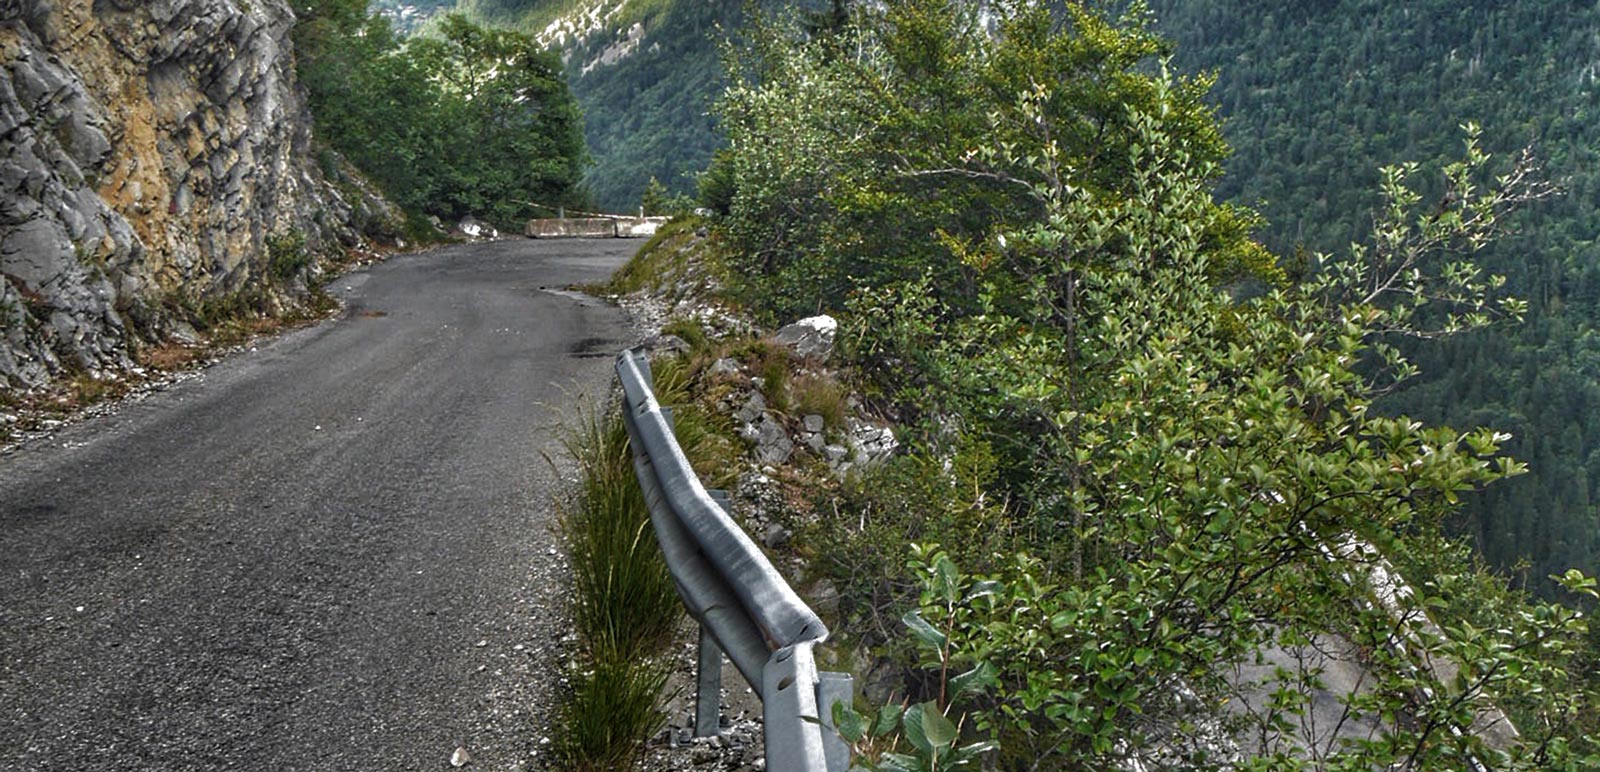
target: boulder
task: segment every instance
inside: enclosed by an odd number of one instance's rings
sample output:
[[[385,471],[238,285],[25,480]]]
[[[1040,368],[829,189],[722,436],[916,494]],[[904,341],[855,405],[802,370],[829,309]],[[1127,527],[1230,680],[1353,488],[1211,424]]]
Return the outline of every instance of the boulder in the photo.
[[[767,528],[763,538],[763,544],[770,549],[775,549],[786,545],[791,539],[793,534],[790,530],[778,524],[772,524]]]
[[[877,426],[852,419],[847,438],[851,447],[853,463],[860,465],[870,465],[891,456],[899,445],[891,428]]]
[[[800,357],[827,358],[832,352],[838,325],[836,319],[826,315],[820,315],[803,319],[780,328],[775,337],[777,342],[787,347]]]
[[[753,392],[745,403],[737,412],[735,417],[742,423],[753,423],[763,416],[767,408],[767,404],[759,392]]]
[[[794,452],[794,443],[779,421],[766,414],[757,427],[756,444],[754,451],[757,462],[763,464],[781,465],[787,462]]]

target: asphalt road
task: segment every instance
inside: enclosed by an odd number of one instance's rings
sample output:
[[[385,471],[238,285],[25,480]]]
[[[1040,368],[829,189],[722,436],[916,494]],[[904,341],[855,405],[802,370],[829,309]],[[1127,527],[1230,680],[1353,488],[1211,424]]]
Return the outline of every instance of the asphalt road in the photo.
[[[458,745],[475,756],[474,769],[536,768],[548,749],[550,697],[563,668],[565,569],[554,545],[552,502],[560,472],[543,457],[559,457],[560,428],[609,389],[612,356],[629,341],[623,313],[599,301],[551,289],[605,277],[640,245],[629,241],[535,241],[519,239],[399,257],[334,283],[349,305],[343,318],[288,334],[211,367],[203,376],[0,458],[0,770],[445,770]]]

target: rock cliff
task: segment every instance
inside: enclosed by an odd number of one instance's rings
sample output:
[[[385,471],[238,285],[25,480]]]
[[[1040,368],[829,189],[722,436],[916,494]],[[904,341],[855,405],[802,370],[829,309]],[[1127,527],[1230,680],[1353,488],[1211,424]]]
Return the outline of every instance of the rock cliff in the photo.
[[[0,390],[35,387],[66,371],[97,375],[129,367],[138,343],[160,335],[178,298],[194,301],[248,291],[271,295],[302,284],[307,265],[271,266],[266,245],[275,238],[303,237],[313,250],[327,250],[359,238],[349,225],[354,208],[323,176],[310,157],[310,118],[294,75],[290,30],[294,20],[285,0],[0,0]]]

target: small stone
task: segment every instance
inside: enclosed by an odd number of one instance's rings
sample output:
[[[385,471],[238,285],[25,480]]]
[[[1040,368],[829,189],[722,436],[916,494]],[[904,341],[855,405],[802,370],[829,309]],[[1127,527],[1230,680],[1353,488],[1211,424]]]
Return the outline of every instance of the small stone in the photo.
[[[767,529],[763,537],[763,544],[770,549],[775,549],[786,545],[790,540],[793,534],[789,529],[777,524],[772,524]]]
[[[662,334],[654,337],[647,343],[647,347],[653,351],[681,354],[691,351],[691,345],[681,337],[669,334]]]
[[[737,375],[740,371],[739,364],[734,360],[730,358],[720,358],[713,363],[707,370],[708,375],[712,376],[731,375]]]
[[[786,463],[794,451],[794,444],[783,427],[769,416],[764,416],[758,428],[758,436],[756,440],[755,456],[758,463],[776,465]]]
[[[756,392],[751,394],[749,398],[736,414],[738,420],[745,423],[753,423],[763,416],[767,408],[765,400],[760,393]]]
[[[452,767],[462,767],[472,763],[473,759],[470,753],[463,747],[457,747],[450,757],[450,763]]]
[[[816,414],[807,414],[802,419],[802,423],[806,431],[816,433],[824,432],[825,424],[825,420],[823,416]]]

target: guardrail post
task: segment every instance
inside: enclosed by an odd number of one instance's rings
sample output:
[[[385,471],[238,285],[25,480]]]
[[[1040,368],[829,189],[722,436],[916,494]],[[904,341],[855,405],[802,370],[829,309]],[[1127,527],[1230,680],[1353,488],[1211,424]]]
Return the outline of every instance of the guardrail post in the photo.
[[[712,737],[720,733],[721,672],[723,656],[720,647],[708,629],[703,624],[700,628],[697,682],[697,699],[695,725],[695,737]]]
[[[833,708],[836,703],[842,703],[848,707],[852,704],[854,695],[853,678],[850,674],[833,672],[818,672],[817,703],[822,730],[823,747],[828,772],[847,772],[850,765],[850,749],[836,729],[833,718]]]

